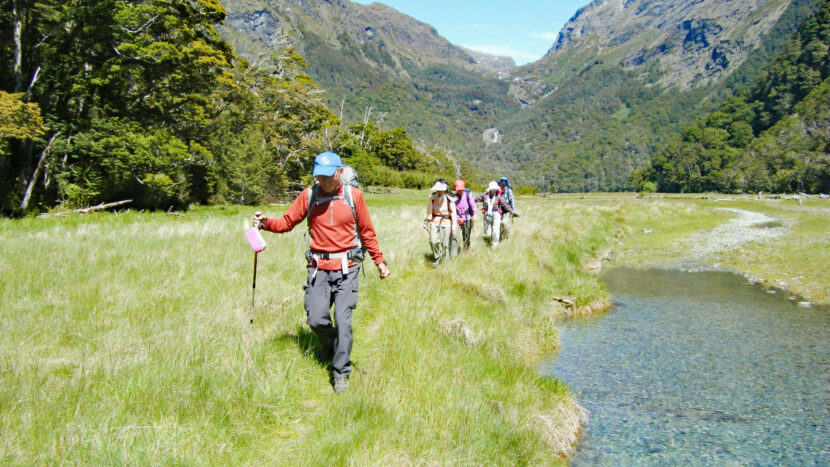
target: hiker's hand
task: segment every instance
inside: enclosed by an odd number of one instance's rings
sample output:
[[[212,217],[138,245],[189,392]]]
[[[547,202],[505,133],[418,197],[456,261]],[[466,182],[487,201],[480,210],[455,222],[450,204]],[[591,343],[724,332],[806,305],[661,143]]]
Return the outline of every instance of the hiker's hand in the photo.
[[[423,224],[423,228],[427,231],[429,231],[429,221],[425,220]]]
[[[267,217],[261,214],[257,215],[256,213],[253,217],[253,225],[259,227],[257,228],[261,229],[265,228],[265,224],[267,220]]]
[[[383,279],[391,275],[391,271],[385,262],[384,262],[377,264],[380,274],[380,278]]]
[[[515,212],[511,215],[513,215],[513,217],[519,217],[519,213],[517,212]]]

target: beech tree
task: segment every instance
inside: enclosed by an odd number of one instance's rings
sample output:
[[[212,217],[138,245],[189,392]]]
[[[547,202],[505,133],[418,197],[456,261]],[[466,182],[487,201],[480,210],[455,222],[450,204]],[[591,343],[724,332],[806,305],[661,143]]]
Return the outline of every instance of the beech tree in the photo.
[[[221,40],[212,25],[224,19],[225,11],[216,0],[157,0],[135,1],[93,0],[78,2],[6,0],[3,5],[11,7],[1,19],[13,32],[12,37],[3,36],[4,51],[2,75],[13,88],[3,91],[25,91],[23,101],[37,102],[51,131],[50,137],[14,145],[0,184],[3,212],[27,209],[26,189],[41,174],[44,180],[35,197],[50,204],[57,199],[74,205],[125,195],[149,206],[190,200],[190,186],[200,182],[212,157],[205,145],[207,127],[217,113],[211,93],[222,85],[232,84],[230,69],[233,58],[231,47]]]

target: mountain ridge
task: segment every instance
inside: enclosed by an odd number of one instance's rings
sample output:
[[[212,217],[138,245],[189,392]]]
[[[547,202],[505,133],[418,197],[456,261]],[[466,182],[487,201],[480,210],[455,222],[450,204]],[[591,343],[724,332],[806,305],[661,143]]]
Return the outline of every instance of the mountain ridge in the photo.
[[[793,26],[781,26],[784,17],[803,15],[817,0],[704,0],[597,0],[576,11],[544,58],[521,67],[493,68],[470,52],[443,39],[434,28],[382,4],[359,5],[345,0],[224,0],[229,13],[225,30],[233,37],[233,29],[246,35],[239,19],[253,11],[268,12],[264,24],[295,32],[298,49],[308,61],[308,72],[329,93],[326,101],[348,121],[379,117],[385,125],[402,126],[423,144],[447,147],[489,171],[511,173],[520,181],[553,190],[623,189],[632,170],[646,161],[659,144],[714,104],[726,91],[727,83],[759,70],[742,71],[745,63],[754,63],[762,42],[772,33],[783,36],[792,32]],[[497,144],[484,139],[485,132],[496,131],[503,136]]]

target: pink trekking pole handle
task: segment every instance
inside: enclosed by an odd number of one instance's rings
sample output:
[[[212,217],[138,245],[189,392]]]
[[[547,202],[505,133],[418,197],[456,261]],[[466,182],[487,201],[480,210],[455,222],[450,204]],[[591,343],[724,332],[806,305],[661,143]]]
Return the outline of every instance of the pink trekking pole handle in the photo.
[[[255,254],[254,261],[254,265],[252,285],[252,302],[250,312],[250,323],[253,324],[255,301],[256,281],[257,267],[258,253],[266,248],[264,240],[259,232],[259,221],[253,227],[246,232],[246,237]],[[255,216],[259,217],[263,213],[256,211]]]

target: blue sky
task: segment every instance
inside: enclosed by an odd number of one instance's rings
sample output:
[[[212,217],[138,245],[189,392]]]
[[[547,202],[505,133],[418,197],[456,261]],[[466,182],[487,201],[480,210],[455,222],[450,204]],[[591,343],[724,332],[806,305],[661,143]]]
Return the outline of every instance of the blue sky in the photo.
[[[432,26],[453,44],[496,55],[511,56],[519,65],[537,60],[543,56],[554,42],[558,33],[570,17],[582,6],[588,4],[590,0],[521,0],[507,1],[485,0],[385,0],[381,2]],[[371,0],[354,0],[358,3],[365,4],[375,3]]]

